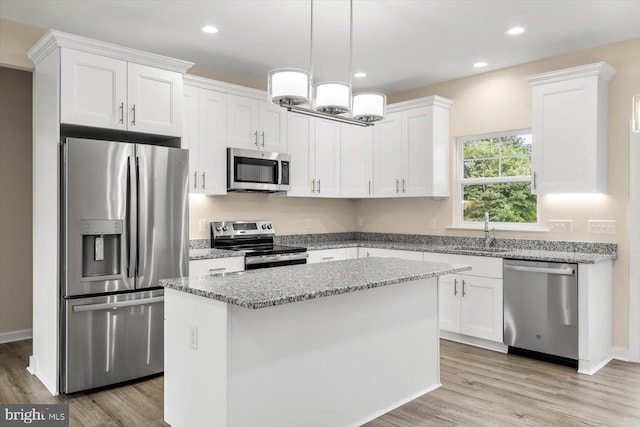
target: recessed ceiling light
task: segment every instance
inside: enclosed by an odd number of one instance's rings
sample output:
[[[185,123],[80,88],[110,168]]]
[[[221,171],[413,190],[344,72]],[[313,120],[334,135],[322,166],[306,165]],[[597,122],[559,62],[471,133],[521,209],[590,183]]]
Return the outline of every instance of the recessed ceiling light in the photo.
[[[354,77],[359,78],[363,78],[367,76],[367,74],[363,72],[356,72],[354,75]]]
[[[525,30],[523,27],[521,27],[515,26],[517,27],[513,27],[506,31],[507,34],[510,35],[516,35],[521,34],[526,31]]]
[[[201,27],[201,30],[206,33],[213,34],[217,33],[219,31],[216,27],[209,25]]]
[[[478,68],[482,68],[488,65],[488,63],[481,61],[480,61],[473,64],[473,67]]]

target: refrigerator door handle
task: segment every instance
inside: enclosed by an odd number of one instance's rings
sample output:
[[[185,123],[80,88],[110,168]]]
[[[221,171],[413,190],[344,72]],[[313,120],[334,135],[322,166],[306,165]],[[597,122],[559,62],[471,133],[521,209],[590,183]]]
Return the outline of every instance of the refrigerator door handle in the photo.
[[[129,155],[127,158],[126,190],[126,201],[125,214],[126,236],[125,235],[126,243],[126,276],[131,278],[131,209],[131,167],[130,162],[131,158]]]
[[[73,306],[73,312],[82,312],[102,310],[108,310],[135,306],[146,305],[154,303],[163,302],[164,300],[164,296],[160,296],[156,297],[146,298],[140,299],[117,302],[109,303],[90,304]]]
[[[136,230],[140,229],[139,228],[139,223],[140,201],[140,177],[139,162],[139,158],[140,157],[136,156],[136,216],[135,220],[136,226]],[[140,254],[139,245],[139,233],[136,233],[136,240],[135,245],[136,249],[135,270],[136,277],[140,276],[139,275],[139,252]]]

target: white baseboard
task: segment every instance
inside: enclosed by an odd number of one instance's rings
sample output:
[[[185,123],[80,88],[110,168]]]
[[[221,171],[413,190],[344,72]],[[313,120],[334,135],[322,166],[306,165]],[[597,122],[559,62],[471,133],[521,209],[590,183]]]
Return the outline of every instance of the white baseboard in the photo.
[[[400,401],[393,404],[351,425],[350,427],[354,427],[361,426],[375,419],[404,405],[421,396],[440,388],[443,385],[439,383],[432,386],[428,387],[424,389],[419,392],[405,398]]]
[[[443,330],[440,330],[440,338],[469,345],[486,349],[503,353],[507,353],[508,347],[502,343],[496,342],[474,337]]]
[[[22,330],[4,332],[0,333],[0,344],[5,343],[26,340],[32,338],[32,329],[26,329]]]
[[[29,364],[26,369],[31,375],[35,375],[37,371],[37,359],[32,355],[30,356],[29,357]]]
[[[627,362],[629,361],[629,350],[625,348],[620,348],[614,347],[613,350],[613,359],[619,360]]]

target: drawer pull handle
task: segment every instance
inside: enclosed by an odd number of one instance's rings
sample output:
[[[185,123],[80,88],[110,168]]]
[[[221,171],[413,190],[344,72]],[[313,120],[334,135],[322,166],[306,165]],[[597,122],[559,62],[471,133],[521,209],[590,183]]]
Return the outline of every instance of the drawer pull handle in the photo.
[[[331,256],[333,257],[323,257],[322,260],[331,260],[335,258],[336,257]]]
[[[221,267],[219,268],[214,268],[207,270],[210,272],[222,271],[226,270],[226,267]]]
[[[454,279],[454,296],[457,296],[458,293],[457,288],[457,279]]]
[[[464,297],[466,296],[466,292],[465,287],[466,283],[465,280],[462,280],[462,296]]]

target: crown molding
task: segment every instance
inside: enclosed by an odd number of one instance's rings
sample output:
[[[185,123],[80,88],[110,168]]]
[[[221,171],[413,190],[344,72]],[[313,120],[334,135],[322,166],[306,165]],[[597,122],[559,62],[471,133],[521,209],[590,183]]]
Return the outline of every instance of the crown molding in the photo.
[[[612,66],[605,62],[598,62],[590,64],[563,69],[545,73],[527,76],[524,78],[528,83],[533,86],[570,80],[578,78],[596,76],[600,77],[607,81],[608,81],[615,75],[616,71]]]
[[[386,113],[401,111],[410,108],[422,107],[435,106],[443,108],[450,109],[454,101],[450,99],[441,96],[433,95],[409,100],[395,103],[387,105]]]
[[[267,100],[267,91],[256,89],[216,80],[211,79],[190,74],[183,74],[183,81],[185,85],[221,92],[228,94],[263,100]]]
[[[94,54],[103,56],[181,73],[184,73],[195,64],[190,62],[172,58],[95,40],[54,30],[50,30],[26,53],[36,66],[43,59],[57,48],[68,48]]]

